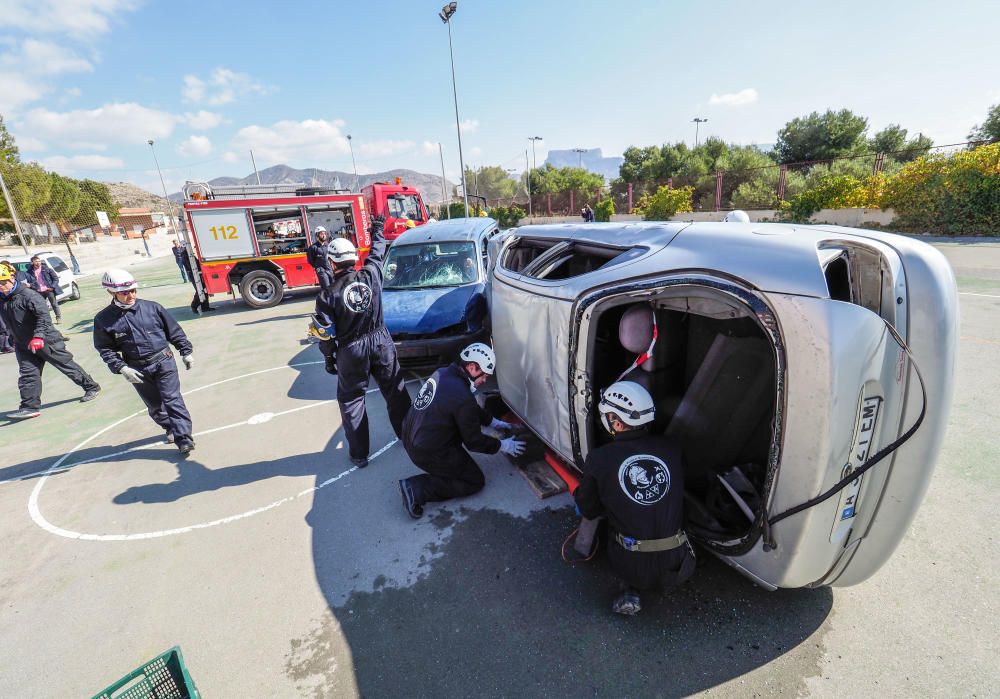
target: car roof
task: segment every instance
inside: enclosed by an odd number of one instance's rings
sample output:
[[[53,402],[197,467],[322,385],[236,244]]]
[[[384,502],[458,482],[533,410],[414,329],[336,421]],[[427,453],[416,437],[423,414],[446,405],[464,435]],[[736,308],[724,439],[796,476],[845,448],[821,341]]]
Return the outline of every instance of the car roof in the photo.
[[[526,226],[516,229],[516,235],[532,238],[567,240],[629,248],[640,245],[656,248],[669,244],[676,234],[690,224],[681,222],[631,222],[627,223],[547,224]]]
[[[38,257],[43,258],[46,256],[50,256],[54,254],[50,251],[43,251],[41,252],[33,253],[30,255],[20,255],[0,258],[0,259],[4,259],[12,263],[29,262],[31,258],[37,255]]]
[[[475,241],[498,225],[494,219],[487,217],[471,217],[439,221],[422,225],[408,230],[393,241],[392,245],[413,244],[432,242],[459,241]]]

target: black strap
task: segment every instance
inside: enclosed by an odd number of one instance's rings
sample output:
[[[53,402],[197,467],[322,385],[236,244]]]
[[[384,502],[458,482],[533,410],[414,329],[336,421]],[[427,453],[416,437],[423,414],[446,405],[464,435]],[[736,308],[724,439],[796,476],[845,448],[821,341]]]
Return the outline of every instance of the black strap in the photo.
[[[869,470],[911,438],[925,419],[927,403],[926,388],[922,375],[907,346],[892,326],[886,321],[886,326],[905,352],[918,379],[921,391],[922,408],[919,415],[915,422],[905,433],[864,462],[861,466],[854,470],[825,492],[766,520],[766,524],[771,526],[784,519],[814,506],[830,498]]]

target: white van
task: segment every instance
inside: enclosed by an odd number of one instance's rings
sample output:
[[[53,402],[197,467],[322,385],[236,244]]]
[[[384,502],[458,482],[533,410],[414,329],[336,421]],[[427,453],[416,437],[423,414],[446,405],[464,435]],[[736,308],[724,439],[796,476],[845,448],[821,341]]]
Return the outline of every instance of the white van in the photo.
[[[41,260],[45,264],[57,274],[62,292],[56,297],[59,302],[70,300],[77,300],[81,298],[81,293],[72,270],[60,255],[46,251],[35,253]],[[19,270],[26,273],[30,273],[31,264],[30,260],[35,255],[23,256],[5,258]]]

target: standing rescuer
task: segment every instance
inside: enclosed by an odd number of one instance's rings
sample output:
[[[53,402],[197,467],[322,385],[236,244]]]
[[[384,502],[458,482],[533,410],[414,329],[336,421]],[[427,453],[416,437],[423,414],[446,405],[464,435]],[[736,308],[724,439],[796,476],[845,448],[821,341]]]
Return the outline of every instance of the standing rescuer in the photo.
[[[648,433],[655,416],[654,404],[647,390],[633,381],[618,381],[603,391],[598,407],[603,425],[613,438],[612,442],[592,450],[585,461],[582,480],[574,495],[580,514],[590,520],[606,515],[609,525],[608,555],[614,571],[623,580],[625,589],[612,605],[613,612],[632,616],[641,610],[640,590],[658,589],[664,591],[686,581],[694,571],[694,553],[683,530],[683,461],[679,443],[669,438]]]
[[[488,425],[496,429],[509,429],[510,425],[492,417],[478,406],[472,391],[494,373],[495,357],[492,348],[482,343],[475,343],[463,349],[456,362],[439,369],[422,385],[404,422],[403,445],[411,460],[426,473],[400,480],[399,485],[405,509],[415,519],[422,516],[424,503],[471,495],[485,486],[485,475],[466,450],[489,454],[500,452],[518,457],[525,448],[524,442],[512,437],[500,440],[482,433],[482,427]]]
[[[365,396],[370,374],[374,377],[386,402],[391,425],[397,437],[401,437],[403,420],[410,408],[410,399],[405,387],[394,344],[383,320],[382,301],[382,264],[387,244],[383,235],[384,217],[374,217],[371,232],[372,242],[370,252],[361,269],[354,269],[358,256],[354,245],[346,238],[336,238],[329,243],[327,255],[335,274],[330,286],[319,294],[316,301],[316,319],[322,326],[335,326],[336,340],[321,343],[321,349],[328,358],[327,369],[335,368],[338,375],[337,397],[352,464],[360,468],[367,466],[370,445]]]
[[[137,298],[137,284],[132,275],[125,270],[113,269],[105,273],[101,283],[112,296],[112,303],[100,311],[94,319],[94,346],[111,371],[120,375],[133,385],[146,406],[153,421],[167,432],[167,443],[175,443],[183,455],[194,449],[191,417],[181,395],[178,370],[169,345],[178,350],[187,370],[194,365],[192,345],[175,319],[158,303]]]
[[[319,226],[315,229],[316,241],[308,247],[306,253],[309,264],[314,268],[321,290],[326,290],[332,284],[333,273],[328,256],[329,235],[325,227]]]
[[[46,363],[51,364],[84,390],[82,402],[90,401],[97,396],[101,388],[87,372],[74,361],[73,356],[66,348],[64,338],[53,326],[46,303],[40,295],[28,287],[12,266],[0,264],[0,315],[13,339],[14,349],[20,372],[18,383],[21,402],[19,410],[6,414],[9,419],[22,419],[38,417],[40,413],[42,386],[42,371]]]

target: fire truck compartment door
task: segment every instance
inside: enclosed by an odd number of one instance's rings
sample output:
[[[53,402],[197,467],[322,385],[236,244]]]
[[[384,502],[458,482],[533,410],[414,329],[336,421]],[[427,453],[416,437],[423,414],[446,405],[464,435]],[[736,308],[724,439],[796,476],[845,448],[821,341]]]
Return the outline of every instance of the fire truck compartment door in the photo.
[[[255,255],[254,246],[245,209],[224,209],[220,210],[191,211],[191,218],[202,260],[214,260],[244,257],[251,257]]]

